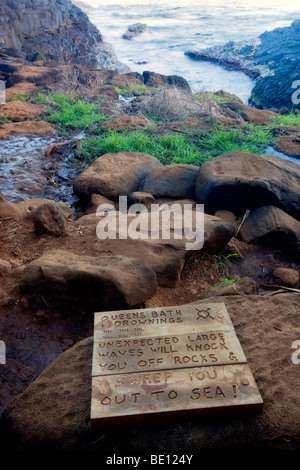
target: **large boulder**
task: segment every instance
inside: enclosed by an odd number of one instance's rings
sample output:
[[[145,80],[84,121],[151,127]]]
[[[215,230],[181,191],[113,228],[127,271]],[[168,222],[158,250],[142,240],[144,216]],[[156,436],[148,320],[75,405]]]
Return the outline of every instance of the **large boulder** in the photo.
[[[70,252],[59,250],[53,250],[45,253],[40,257],[24,267],[21,277],[21,290],[26,293],[39,292],[62,300],[83,304],[90,308],[102,310],[107,308],[114,309],[138,305],[154,295],[157,289],[157,279],[154,271],[137,260],[123,256],[105,256],[97,257],[76,255]]]
[[[246,220],[240,230],[240,235],[243,241],[247,243],[259,243],[267,245],[296,257],[300,257],[300,222],[289,215],[277,207],[267,206],[255,210]]]
[[[158,167],[163,165],[154,157],[143,153],[125,152],[121,152],[114,154],[107,154],[100,157],[74,181],[74,190],[75,194],[84,199],[89,199],[92,194],[100,194],[107,198],[116,198],[123,195],[128,195],[135,191],[138,191],[142,182],[146,176]]]
[[[221,155],[208,162],[204,163],[200,168],[196,183],[196,197],[199,202],[205,204],[205,210],[209,213],[214,213],[218,210],[227,210],[232,212],[237,216],[243,215],[247,209],[254,210],[260,207],[271,205],[280,208],[296,218],[300,218],[300,166],[273,155],[257,155],[250,153],[236,151]]]
[[[158,168],[148,175],[141,185],[140,191],[149,193],[156,197],[174,197],[178,199],[181,198],[195,198],[195,183],[199,171],[199,167],[193,165],[183,164],[176,164],[174,165],[169,165]]]
[[[105,427],[93,432],[90,421],[91,393],[91,378],[93,343],[93,337],[85,339],[63,353],[22,393],[13,399],[1,420],[0,434],[2,443],[10,449],[95,450],[118,453],[130,448],[134,452],[149,451],[149,446],[163,453],[178,452],[184,442],[184,452],[188,453],[210,449],[241,450],[261,449],[268,450],[300,450],[300,396],[297,392],[299,365],[293,363],[291,346],[300,333],[298,323],[300,294],[288,294],[268,297],[231,295],[227,297],[222,297],[237,333],[246,357],[264,402],[262,411],[255,414],[238,414],[225,417],[218,416],[212,419],[199,419],[195,416],[190,422],[185,419],[184,412],[177,415],[175,423],[170,423],[159,417],[157,424],[127,427],[126,431],[117,425],[109,433]],[[201,303],[220,302],[220,297],[213,297],[209,299],[204,299]]]

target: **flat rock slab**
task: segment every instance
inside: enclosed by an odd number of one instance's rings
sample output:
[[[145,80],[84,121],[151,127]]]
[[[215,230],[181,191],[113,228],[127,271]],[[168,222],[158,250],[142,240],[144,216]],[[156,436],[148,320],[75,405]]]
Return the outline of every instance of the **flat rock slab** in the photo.
[[[224,304],[220,303],[169,307],[162,309],[147,309],[131,311],[96,313],[94,327],[94,343],[92,377],[91,426],[104,426],[150,422],[178,417],[182,414],[186,418],[196,413],[208,415],[218,410],[218,414],[260,410],[262,406],[262,400]]]

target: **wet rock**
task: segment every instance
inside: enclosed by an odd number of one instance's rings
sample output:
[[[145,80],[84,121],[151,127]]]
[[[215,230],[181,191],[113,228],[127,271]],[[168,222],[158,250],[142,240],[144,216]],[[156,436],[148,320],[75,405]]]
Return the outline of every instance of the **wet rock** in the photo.
[[[158,168],[148,175],[143,182],[140,189],[141,191],[152,194],[155,197],[174,197],[178,199],[183,198],[195,198],[195,184],[199,171],[199,167],[187,164],[175,164]]]
[[[54,250],[45,253],[38,259],[25,266],[21,278],[21,290],[26,293],[35,291],[74,303],[78,302],[86,307],[101,310],[123,308],[140,304],[154,295],[157,289],[157,279],[154,271],[135,259],[122,256],[80,256],[63,250]]]
[[[300,217],[300,166],[272,155],[257,155],[249,153],[236,151],[221,155],[201,165],[196,183],[196,194],[198,202],[205,204],[205,210],[209,213],[214,213],[218,210],[226,210],[232,212],[238,217],[243,215],[247,209],[254,210],[263,206],[275,206],[280,208],[296,218]]]
[[[128,26],[127,30],[122,36],[123,39],[130,40],[144,33],[152,33],[151,29],[149,28],[147,24],[137,23]]]
[[[234,325],[264,402],[263,409],[260,413],[201,420],[195,419],[192,424],[181,417],[179,435],[176,427],[160,420],[155,424],[141,426],[138,431],[124,433],[124,429],[117,426],[111,432],[105,433],[103,429],[92,433],[90,418],[91,376],[93,345],[92,336],[79,342],[56,358],[27,389],[13,399],[1,421],[1,441],[8,448],[16,448],[30,450],[44,449],[63,450],[94,450],[113,449],[118,452],[126,447],[148,451],[150,441],[153,447],[168,453],[178,451],[178,442],[186,442],[185,452],[207,450],[208,447],[217,451],[221,448],[234,451],[239,447],[250,449],[259,447],[268,450],[299,449],[300,443],[299,429],[300,413],[300,398],[295,389],[298,377],[298,368],[291,362],[291,345],[295,339],[295,328],[298,333],[299,301],[299,294],[269,297],[233,295],[222,297]],[[212,297],[199,303],[220,302],[220,297]],[[261,347],[261,337],[264,337],[264,347]],[[279,329],[274,329],[272,325],[278,325]]]
[[[16,100],[0,105],[0,117],[7,117],[11,120],[16,121],[27,119],[32,120],[46,113],[46,109],[40,106],[27,102],[18,101]]]
[[[34,225],[35,229],[38,234],[42,233],[52,235],[57,237],[66,235],[67,229],[67,221],[64,215],[60,210],[59,206],[53,203],[47,203],[41,205],[35,212],[33,217]]]
[[[273,146],[279,151],[292,156],[299,157],[300,159],[300,138],[296,135],[290,135],[286,136],[280,136],[276,141]]]
[[[274,277],[278,283],[288,287],[295,287],[299,282],[299,274],[296,270],[289,268],[278,267],[274,269],[273,274]]]
[[[144,129],[148,126],[149,122],[144,118],[136,116],[119,116],[103,123],[100,128],[107,129],[119,130],[132,129]]]
[[[247,243],[260,243],[264,244],[296,257],[300,257],[300,222],[289,215],[277,207],[268,206],[259,208],[249,215],[240,230],[240,235],[243,241]]]
[[[128,195],[135,191],[139,190],[141,184],[144,178],[155,169],[163,165],[155,158],[146,154],[130,152],[122,152],[114,154],[107,154],[99,158],[74,181],[74,193],[85,200],[95,193],[100,194],[107,198],[116,198],[123,195]]]
[[[52,125],[47,122],[43,121],[26,121],[22,122],[18,122],[10,123],[5,124],[0,127],[0,140],[8,140],[15,136],[19,135],[32,136],[46,136],[52,134],[55,130]]]

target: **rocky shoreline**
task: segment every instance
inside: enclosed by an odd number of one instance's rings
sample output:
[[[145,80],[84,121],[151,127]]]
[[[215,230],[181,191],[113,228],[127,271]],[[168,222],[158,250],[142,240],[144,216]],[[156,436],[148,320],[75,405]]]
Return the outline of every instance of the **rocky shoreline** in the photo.
[[[0,196],[0,229],[2,241],[0,249],[0,337],[7,345],[7,364],[1,365],[0,442],[9,449],[48,449],[149,450],[150,437],[154,449],[168,452],[183,449],[193,451],[209,448],[235,448],[300,449],[298,393],[291,393],[297,382],[298,368],[291,360],[291,343],[299,337],[300,183],[300,166],[275,156],[239,150],[219,151],[203,161],[190,162],[162,160],[163,146],[155,155],[131,148],[102,152],[97,146],[111,132],[115,140],[139,131],[138,140],[163,141],[168,138],[167,145],[181,137],[186,138],[180,157],[187,148],[215,134],[258,132],[281,116],[278,109],[262,110],[244,105],[238,98],[223,91],[194,96],[184,78],[146,71],[142,74],[117,72],[114,59],[111,63],[82,64],[79,51],[73,64],[66,63],[65,55],[54,67],[44,56],[40,61],[29,61],[25,54],[36,51],[32,46],[13,51],[6,44],[0,58],[0,70],[6,82],[8,103],[0,105],[0,144],[7,149],[4,162],[13,176],[13,184],[7,175]],[[95,435],[89,421],[91,358],[94,311],[101,311],[189,304],[195,302],[225,302],[265,403],[263,411],[255,416],[218,418],[213,421],[167,424],[151,427],[144,425],[124,432],[117,427],[112,433],[102,429]],[[125,216],[119,199],[126,196],[126,210],[140,203],[149,211],[152,204],[162,205],[162,212],[178,214],[188,205],[194,231],[197,204],[205,204],[203,247],[186,250],[187,237],[181,225],[182,238],[176,237],[175,215],[170,222],[171,230],[169,240],[159,233],[157,239],[151,239],[151,224],[144,225],[144,236],[136,239],[122,237],[119,221]],[[85,106],[96,119],[91,125],[63,125],[49,118],[61,110],[60,104]],[[299,125],[284,127],[274,123],[272,130],[274,139],[297,154]],[[98,239],[97,228],[105,218],[96,211],[104,203],[116,217],[116,238]],[[66,189],[58,174],[65,159],[76,172],[69,174],[68,189],[77,198],[74,206],[61,198]],[[70,2],[61,1],[64,15],[88,21]],[[86,140],[96,146],[95,158],[82,168]],[[17,139],[24,139],[24,155],[15,145]],[[34,158],[26,163],[26,147]],[[34,143],[38,135],[49,144]],[[73,42],[74,24],[69,35]],[[75,94],[77,101],[66,100]],[[45,8],[52,2],[43,0]],[[126,219],[127,230],[132,220]]]
[[[201,51],[187,51],[185,54],[195,60],[209,61],[220,65],[227,69],[232,70],[241,71],[252,78],[256,79],[256,84],[252,91],[249,103],[260,108],[277,108],[286,107],[289,109],[299,109],[299,102],[293,102],[292,97],[295,90],[293,83],[300,78],[299,61],[299,54],[300,20],[295,20],[290,27],[278,28],[272,31],[264,33],[252,41],[248,42],[244,41],[236,43],[232,41],[222,46],[217,46]]]

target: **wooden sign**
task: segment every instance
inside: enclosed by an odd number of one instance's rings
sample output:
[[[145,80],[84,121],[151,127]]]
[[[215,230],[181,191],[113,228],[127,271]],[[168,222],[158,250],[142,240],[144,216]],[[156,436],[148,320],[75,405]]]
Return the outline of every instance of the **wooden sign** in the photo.
[[[187,418],[196,414],[207,416],[227,412],[256,411],[262,407],[263,402],[227,311],[223,303],[214,304],[197,304],[156,309],[131,310],[112,312],[95,312],[92,381],[91,421],[93,425],[115,425],[150,422],[160,419]]]

